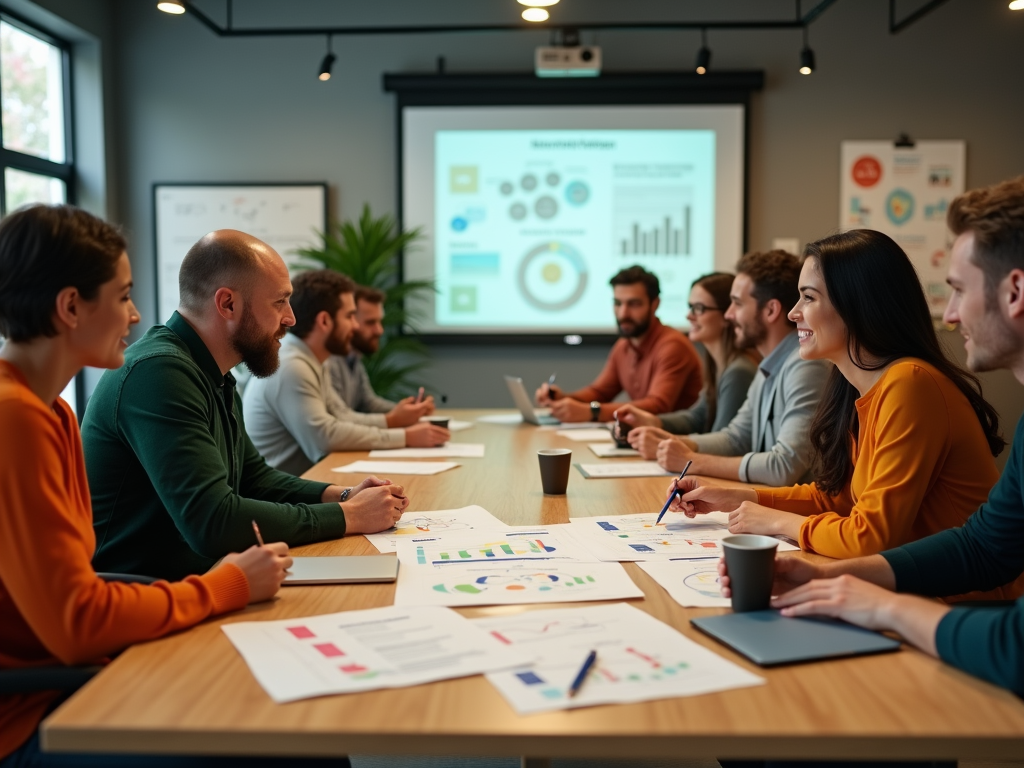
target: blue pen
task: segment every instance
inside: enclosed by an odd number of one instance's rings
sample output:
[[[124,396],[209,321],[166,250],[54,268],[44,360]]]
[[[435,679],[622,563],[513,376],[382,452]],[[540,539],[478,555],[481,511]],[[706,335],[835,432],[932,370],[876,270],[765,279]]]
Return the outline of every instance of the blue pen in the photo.
[[[679,494],[678,486],[677,489],[670,495],[658,516],[655,525],[659,524],[669,508],[676,495]],[[677,483],[683,479],[688,471],[693,461],[689,460],[677,479]]]
[[[582,667],[568,690],[568,697],[572,698],[577,694],[591,669],[596,662],[597,654],[596,650],[592,650],[587,657]]]

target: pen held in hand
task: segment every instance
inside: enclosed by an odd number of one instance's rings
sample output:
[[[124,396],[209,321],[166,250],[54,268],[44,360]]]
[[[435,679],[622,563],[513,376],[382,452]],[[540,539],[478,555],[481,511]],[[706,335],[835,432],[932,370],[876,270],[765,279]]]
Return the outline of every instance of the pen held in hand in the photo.
[[[261,547],[265,546],[264,541],[262,537],[258,526],[255,520],[252,520],[252,526],[259,546]]]
[[[596,650],[592,650],[588,655],[580,670],[568,690],[568,697],[572,698],[576,696],[590,671],[596,662],[597,654]]]
[[[549,376],[548,383],[549,387],[554,385],[555,383],[557,373],[553,373]]]
[[[669,508],[673,500],[679,492],[678,483],[680,481],[685,477],[693,461],[689,460],[682,471],[676,481],[677,487],[675,491],[670,494],[656,520],[655,525],[659,524]]]

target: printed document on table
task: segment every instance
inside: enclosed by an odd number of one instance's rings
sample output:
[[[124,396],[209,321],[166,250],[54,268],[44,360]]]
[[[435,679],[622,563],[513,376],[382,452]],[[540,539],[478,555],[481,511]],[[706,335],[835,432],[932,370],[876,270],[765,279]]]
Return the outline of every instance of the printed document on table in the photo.
[[[482,458],[485,454],[485,444],[470,444],[449,442],[443,446],[426,448],[376,449],[369,452],[369,458],[374,459],[409,458]]]
[[[447,428],[451,433],[463,431],[470,429],[474,426],[472,422],[453,419],[449,419]],[[434,419],[444,417],[430,416],[424,416],[419,419],[420,422],[429,423]]]
[[[222,628],[259,683],[275,702],[282,703],[316,696],[409,686],[499,670],[523,663],[524,656],[452,610],[432,606],[399,608],[387,607],[284,620],[225,624]]]
[[[476,619],[472,622],[511,648],[531,655],[532,662],[522,667],[487,673],[486,677],[518,713],[522,714],[616,703],[627,703],[703,694],[763,684],[764,679],[717,655],[645,612],[624,603],[557,610],[537,610],[513,615]],[[591,650],[597,650],[596,661],[574,699],[566,693]]]
[[[556,431],[556,435],[578,442],[613,441],[613,438],[609,430],[605,428],[591,428],[589,429],[576,429],[570,430],[560,429]]]
[[[429,541],[416,542],[404,540],[398,542],[397,550],[402,566],[433,566],[450,567],[455,564],[480,563],[490,564],[522,561],[539,562],[550,561],[573,562],[596,562],[597,558],[575,538],[543,528],[533,529],[523,527],[489,531],[485,530],[463,533],[441,534]]]
[[[381,553],[395,552],[399,541],[407,540],[417,543],[436,540],[443,535],[485,531],[501,532],[509,527],[480,506],[473,505],[457,509],[419,512],[405,512],[393,528],[379,533],[364,535]]]
[[[488,414],[482,415],[476,418],[476,422],[496,424],[519,424],[523,422],[522,415],[518,412],[514,413],[508,413]]]
[[[719,558],[702,560],[639,561],[638,566],[647,573],[678,603],[683,607],[731,607],[731,600],[721,596],[718,569]]]
[[[727,513],[715,512],[690,519],[679,513],[667,513],[660,524],[655,525],[658,514],[652,513],[576,518],[570,518],[573,537],[602,561],[634,561],[708,558],[722,556],[720,540],[729,534]],[[799,548],[780,540],[779,551],[790,551]]]
[[[676,473],[666,471],[653,461],[635,461],[631,462],[609,462],[597,464],[579,463],[575,465],[584,477],[589,479],[602,478],[647,477],[663,477],[672,476]]]
[[[462,465],[454,462],[390,461],[375,461],[361,460],[340,467],[332,468],[332,471],[342,473],[379,474],[384,476],[391,475],[435,475]]]
[[[640,453],[636,450],[631,448],[620,448],[613,442],[611,443],[593,443],[589,444],[589,448],[594,454],[600,458],[614,458],[639,457]]]

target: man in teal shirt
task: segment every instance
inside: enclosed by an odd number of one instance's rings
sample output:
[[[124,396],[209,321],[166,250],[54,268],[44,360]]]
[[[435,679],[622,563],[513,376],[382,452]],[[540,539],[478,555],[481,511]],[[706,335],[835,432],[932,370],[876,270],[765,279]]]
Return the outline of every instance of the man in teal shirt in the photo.
[[[126,351],[124,367],[104,373],[87,407],[82,432],[97,540],[94,564],[99,571],[135,573],[173,580],[208,570],[223,555],[254,543],[253,521],[257,522],[265,539],[296,545],[353,534],[381,531],[391,527],[408,503],[401,487],[371,477],[352,489],[300,479],[268,467],[245,432],[240,399],[230,369],[243,361],[257,378],[271,375],[278,366],[279,339],[295,321],[289,303],[291,288],[287,268],[279,255],[263,242],[240,232],[226,230],[208,234],[187,252],[179,274],[180,306],[164,326],[153,327]]]
[[[876,630],[892,630],[924,651],[966,671],[1024,696],[1024,597],[1011,604],[986,607],[955,607],[913,595],[949,596],[998,587],[1016,579],[1024,570],[1024,417],[1018,423],[1009,458],[1000,479],[987,500],[962,528],[948,530],[878,555],[814,566],[798,558],[778,558],[776,572],[778,597],[772,602],[788,616],[829,615]],[[947,279],[953,291],[943,320],[959,325],[966,344],[968,367],[977,372],[1007,368],[1024,385],[1024,176],[989,188],[974,190],[954,199],[946,218],[955,237]],[[724,588],[729,584],[722,565]]]

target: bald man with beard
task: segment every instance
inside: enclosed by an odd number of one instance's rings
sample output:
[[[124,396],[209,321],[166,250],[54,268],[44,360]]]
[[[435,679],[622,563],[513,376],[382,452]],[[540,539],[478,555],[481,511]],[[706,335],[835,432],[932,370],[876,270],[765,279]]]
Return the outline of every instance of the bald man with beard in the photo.
[[[171,580],[206,572],[225,554],[248,547],[254,542],[253,520],[267,539],[294,545],[389,529],[408,504],[401,487],[371,476],[352,489],[304,480],[269,467],[246,434],[241,404],[230,369],[244,362],[255,377],[268,377],[277,370],[281,337],[296,322],[289,303],[292,288],[285,262],[269,245],[240,231],[222,230],[208,234],[189,250],[179,272],[180,305],[165,325],[152,328],[127,350],[123,367],[105,372],[87,406],[82,433],[97,542],[94,566],[101,571],[141,574]]]

